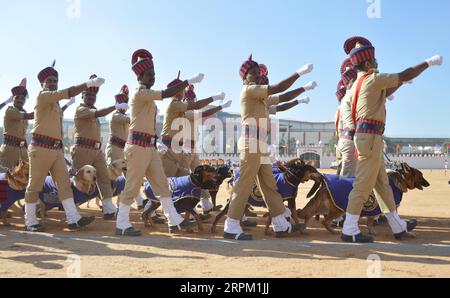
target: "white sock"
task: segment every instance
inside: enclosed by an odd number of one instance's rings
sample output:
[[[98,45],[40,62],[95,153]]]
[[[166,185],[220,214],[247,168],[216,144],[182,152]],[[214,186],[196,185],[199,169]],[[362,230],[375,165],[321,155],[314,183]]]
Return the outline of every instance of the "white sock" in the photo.
[[[62,203],[66,216],[68,224],[76,224],[82,218],[78,211],[73,198],[68,198],[70,199],[63,200]]]
[[[347,236],[355,236],[360,234],[361,232],[359,228],[359,220],[360,216],[352,215],[348,213],[347,212],[346,217],[344,224],[342,233]]]
[[[144,198],[141,196],[140,192],[137,197],[135,199],[136,203],[138,207],[140,206],[144,206],[143,205]]]
[[[244,233],[239,220],[235,220],[228,217],[225,222],[225,226],[224,231],[227,233],[231,234],[235,234],[239,235]]]
[[[202,208],[205,212],[211,211],[214,207],[212,203],[211,203],[209,199],[207,199],[203,198],[203,200],[202,198],[200,204]]]
[[[144,206],[144,212],[145,212],[150,209],[153,203],[152,200],[148,200],[147,204]]]
[[[399,217],[398,213],[395,210],[394,212],[388,213],[385,214],[385,215],[392,230],[394,234],[398,234],[407,231],[407,223]]]
[[[184,220],[182,216],[177,212],[174,206],[173,202],[171,198],[161,198],[160,200],[164,214],[167,218],[169,227],[177,226],[181,224]]]
[[[117,215],[117,218],[116,227],[121,230],[125,230],[132,227],[132,225],[130,222],[130,214],[131,206],[127,205],[123,203],[120,203],[119,211]]]
[[[103,213],[106,214],[114,214],[117,212],[117,208],[114,204],[112,198],[107,198],[102,201]]]
[[[272,225],[274,232],[284,232],[289,230],[293,227],[292,226],[286,219],[286,218],[284,214],[283,214],[276,217],[272,218]]]
[[[37,221],[36,211],[38,204],[39,203],[25,203],[25,224],[28,228],[29,227],[39,224],[38,219]]]
[[[286,207],[286,212],[285,210],[284,216],[285,218],[289,218],[289,220],[292,216],[292,213],[290,209]]]

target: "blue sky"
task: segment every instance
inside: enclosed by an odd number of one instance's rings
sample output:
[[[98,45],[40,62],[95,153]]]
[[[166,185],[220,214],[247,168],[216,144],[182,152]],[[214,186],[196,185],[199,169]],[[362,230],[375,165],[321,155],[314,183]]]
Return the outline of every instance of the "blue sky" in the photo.
[[[346,38],[353,35],[367,36],[377,48],[377,55],[381,72],[398,72],[436,54],[444,55],[447,60],[443,67],[431,69],[414,82],[398,91],[396,101],[388,104],[387,136],[424,137],[450,137],[449,121],[450,101],[450,40],[448,33],[450,26],[450,0],[370,0],[381,1],[381,18],[369,18],[367,12],[370,3],[365,0],[257,0],[238,1],[194,0],[190,1],[174,0],[130,1],[81,0],[80,18],[72,18],[67,12],[75,1],[63,0],[1,0],[0,31],[2,42],[0,49],[0,95],[2,100],[9,97],[11,88],[19,83],[22,77],[27,77],[30,97],[25,108],[32,110],[39,87],[36,74],[55,59],[60,73],[60,88],[83,82],[93,73],[106,78],[108,83],[99,92],[98,108],[113,105],[113,97],[125,82],[132,88],[136,88],[136,79],[130,68],[131,53],[138,48],[146,48],[153,52],[157,76],[155,88],[162,88],[175,77],[180,68],[184,79],[200,71],[206,74],[206,80],[196,88],[199,97],[207,97],[220,91],[227,92],[227,98],[234,100],[231,112],[239,112],[239,95],[242,83],[238,75],[239,66],[252,52],[256,61],[268,65],[272,83],[282,79],[307,63],[315,63],[315,71],[297,83],[297,88],[311,80],[316,80],[320,87],[308,94],[312,99],[310,106],[302,106],[283,114],[282,117],[308,121],[332,121],[337,105],[335,94],[339,68],[345,57],[342,47]],[[67,113],[68,117],[73,116],[73,106]],[[160,104],[160,108],[165,109],[166,104]]]

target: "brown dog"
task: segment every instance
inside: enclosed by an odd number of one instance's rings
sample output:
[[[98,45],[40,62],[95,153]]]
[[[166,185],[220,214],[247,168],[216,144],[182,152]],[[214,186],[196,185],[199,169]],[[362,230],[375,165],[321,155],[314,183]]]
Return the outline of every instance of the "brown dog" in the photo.
[[[292,185],[296,187],[296,190],[284,200],[288,203],[288,208],[292,214],[292,218],[295,223],[299,223],[296,210],[296,204],[297,190],[299,185],[306,182],[310,180],[312,175],[314,174],[318,175],[319,174],[315,168],[310,165],[306,164],[303,160],[299,159],[295,159],[290,161],[283,165],[279,161],[276,165],[278,170],[274,171],[275,176],[279,175],[283,175],[286,180]],[[216,227],[221,218],[227,214],[229,209],[230,203],[230,198],[224,209],[217,216],[211,228],[211,232],[214,233],[216,232]],[[268,218],[266,224],[266,234],[269,234],[269,229],[272,219],[268,213],[263,216]],[[230,195],[231,198],[231,192]]]
[[[23,196],[25,194],[25,190],[28,184],[29,168],[29,162],[20,161],[19,163],[11,172],[7,172],[5,175],[8,185],[8,187],[15,191],[15,192],[19,193],[23,192]],[[2,208],[1,214],[0,214],[2,221],[5,226],[10,226],[10,223],[8,221],[8,208]]]
[[[319,174],[311,177],[316,183],[308,195],[308,198],[313,197],[303,210],[297,210],[298,217],[304,220],[306,225],[309,220],[317,214],[326,214],[324,221],[322,223],[327,230],[334,235],[338,233],[331,227],[332,221],[343,216],[345,211],[338,207],[331,194],[324,176]],[[395,186],[391,185],[394,192],[403,194],[411,190],[417,189],[422,190],[426,187],[431,186],[423,176],[422,172],[409,166],[405,163],[401,163],[401,169],[394,171],[389,171],[388,175]],[[381,214],[381,209],[378,215],[368,216],[367,225],[370,234],[376,235],[374,224],[375,218]],[[367,202],[376,203],[371,195],[371,199]]]

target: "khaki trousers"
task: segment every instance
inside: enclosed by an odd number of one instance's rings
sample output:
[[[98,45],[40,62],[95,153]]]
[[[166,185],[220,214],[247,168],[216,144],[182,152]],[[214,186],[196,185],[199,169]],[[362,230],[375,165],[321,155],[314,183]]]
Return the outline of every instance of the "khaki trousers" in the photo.
[[[95,150],[83,148],[75,146],[72,151],[72,155],[73,165],[74,169],[79,170],[83,167],[87,165],[93,166],[96,170],[97,176],[97,182],[101,192],[102,199],[109,199],[113,197],[113,193],[106,162],[103,152],[99,150]]]
[[[340,138],[338,145],[339,150],[341,153],[342,162],[341,171],[340,175],[345,178],[354,177],[356,172],[357,160],[355,153],[355,145],[353,140],[341,139]]]
[[[114,145],[112,145],[108,143],[105,150],[105,158],[108,165],[110,165],[115,161],[119,160],[123,160],[125,158],[124,155],[124,149],[122,149]]]
[[[170,198],[171,194],[166,175],[164,174],[163,165],[158,151],[154,148],[146,148],[135,145],[128,145],[125,149],[125,159],[127,162],[127,178],[124,190],[120,196],[121,202],[127,205],[132,205],[135,199],[140,192],[144,177],[146,177],[149,182],[156,197],[163,198]]]
[[[190,169],[186,166],[185,161],[184,153],[175,153],[172,149],[168,149],[168,151],[161,156],[162,161],[164,170],[166,177],[181,177],[189,175],[191,173],[187,170]]]
[[[20,160],[29,162],[27,161],[29,160],[28,155],[27,148],[23,147],[16,147],[3,144],[0,148],[0,165],[9,169],[13,169],[16,165],[17,166]]]
[[[36,203],[39,199],[39,194],[42,190],[46,178],[49,172],[51,175],[58,191],[58,195],[61,201],[68,199],[73,198],[73,193],[71,188],[69,175],[64,155],[62,150],[53,150],[30,145],[29,150],[30,176],[25,196],[26,203]]]
[[[374,189],[376,197],[383,213],[388,213],[396,211],[396,206],[392,190],[390,186],[385,166],[383,152],[384,145],[382,136],[370,134],[361,134],[357,133],[355,137],[355,144],[358,151],[358,160],[356,170],[356,178],[351,192],[349,196],[349,202],[347,212],[352,215],[360,216],[364,204],[368,199]]]
[[[272,217],[276,217],[285,213],[285,207],[281,196],[278,192],[271,164],[262,164],[262,158],[269,159],[268,156],[261,153],[249,153],[248,150],[243,150],[240,155],[240,176],[238,181],[234,187],[229,210],[228,217],[235,220],[241,220],[244,214],[245,209],[256,179],[256,183],[261,191],[264,200]]]

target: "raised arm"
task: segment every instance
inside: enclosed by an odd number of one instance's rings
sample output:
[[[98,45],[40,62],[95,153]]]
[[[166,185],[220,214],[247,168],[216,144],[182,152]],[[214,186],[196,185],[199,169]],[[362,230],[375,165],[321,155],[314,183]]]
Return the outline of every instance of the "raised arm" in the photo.
[[[194,84],[200,83],[202,82],[204,78],[204,74],[200,73],[190,79],[187,80],[181,83],[162,91],[162,97],[163,99],[168,98],[170,98],[174,96],[188,87],[189,85]]]
[[[272,85],[268,87],[268,95],[278,94],[279,93],[284,92],[290,88],[300,77],[312,71],[313,69],[313,65],[309,64],[298,70],[297,72],[286,79],[275,85]]]
[[[224,94],[223,92],[206,99],[205,99],[195,102],[189,103],[188,106],[187,110],[198,110],[202,109],[210,104],[215,101],[219,101],[221,102],[223,101],[225,97],[225,92]]]
[[[437,55],[413,67],[411,67],[398,74],[400,84],[410,81],[421,75],[425,70],[432,66],[439,66],[443,64],[443,57],[438,55]]]
[[[299,105],[299,101],[296,100],[288,103],[287,103],[276,106],[276,110],[278,114],[278,112],[283,112],[291,109],[298,105]]]
[[[91,79],[85,83],[80,85],[69,88],[69,96],[70,98],[75,97],[80,94],[84,91],[91,87],[99,87],[105,83],[105,80],[102,78],[97,78]]]
[[[98,110],[97,111],[95,114],[95,117],[98,118],[104,117],[110,114],[116,110],[116,107],[114,106],[109,107],[104,109]]]

